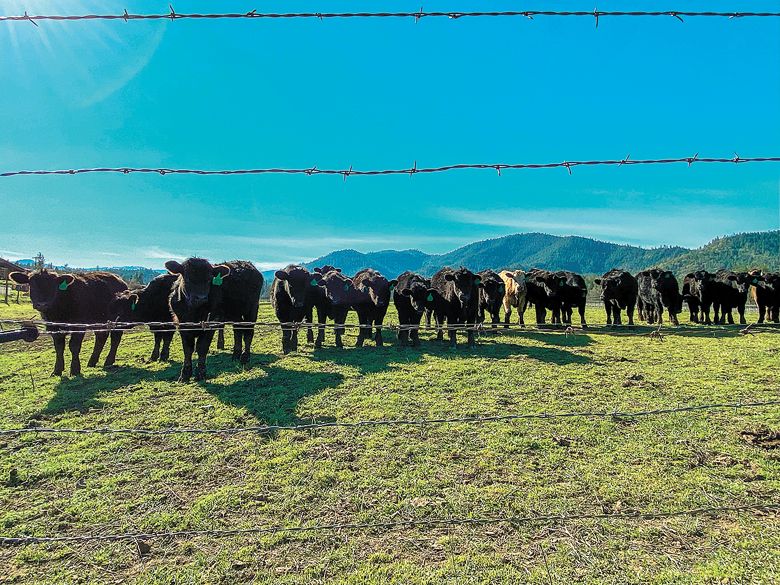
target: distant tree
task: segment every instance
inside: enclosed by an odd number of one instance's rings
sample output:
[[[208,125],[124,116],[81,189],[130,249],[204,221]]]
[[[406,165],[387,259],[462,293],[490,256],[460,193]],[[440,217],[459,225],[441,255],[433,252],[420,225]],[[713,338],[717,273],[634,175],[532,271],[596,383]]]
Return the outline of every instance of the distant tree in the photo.
[[[34,265],[34,269],[37,270],[43,269],[46,265],[44,256],[40,251],[33,259]]]

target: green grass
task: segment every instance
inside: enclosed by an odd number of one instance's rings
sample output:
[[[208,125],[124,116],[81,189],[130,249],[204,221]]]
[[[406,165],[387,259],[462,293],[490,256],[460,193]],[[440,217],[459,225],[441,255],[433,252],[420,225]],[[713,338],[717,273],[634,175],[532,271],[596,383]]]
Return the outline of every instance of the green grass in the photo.
[[[690,413],[630,420],[528,420],[500,423],[279,432],[271,436],[44,436],[0,437],[0,534],[10,536],[300,525],[472,516],[519,516],[537,513],[663,511],[780,499],[780,456],[740,441],[739,430],[780,426],[780,407],[762,409]],[[255,339],[252,369],[243,372],[224,351],[212,353],[207,383],[177,384],[182,350],[176,338],[171,364],[146,364],[152,337],[143,332],[125,336],[116,370],[86,369],[83,379],[49,378],[54,358],[50,339],[0,346],[0,426],[121,427],[215,427],[319,421],[606,409],[628,410],[694,403],[778,398],[780,333],[764,332],[753,336],[702,327],[700,334],[683,336],[668,328],[663,343],[641,336],[540,332],[482,337],[476,350],[451,350],[428,336],[419,350],[388,345],[354,349],[355,332],[347,336],[348,349],[336,350],[329,330],[325,349],[315,352],[305,343],[299,355],[281,356],[278,332],[263,332]],[[746,513],[647,521],[579,521],[558,525],[529,524],[307,533],[149,541],[152,550],[141,556],[135,542],[0,547],[0,581],[11,583],[410,583],[771,583],[780,581],[780,520],[776,514]],[[32,316],[30,306],[0,305],[0,318]],[[593,308],[589,319],[603,322],[602,312]],[[260,319],[272,318],[266,305]]]

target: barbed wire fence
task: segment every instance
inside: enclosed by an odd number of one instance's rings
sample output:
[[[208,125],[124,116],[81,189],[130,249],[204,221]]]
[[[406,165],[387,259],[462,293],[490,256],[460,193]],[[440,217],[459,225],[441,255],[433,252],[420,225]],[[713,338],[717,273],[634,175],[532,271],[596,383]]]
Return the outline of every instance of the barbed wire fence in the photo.
[[[744,513],[751,512],[772,513],[780,510],[780,502],[766,501],[759,503],[724,506],[715,506],[673,511],[613,513],[533,514],[522,516],[488,517],[433,518],[319,525],[289,526],[263,526],[229,529],[195,529],[161,532],[145,532],[110,534],[73,535],[50,537],[25,536],[21,537],[0,537],[0,546],[13,546],[37,544],[78,543],[90,542],[144,541],[159,539],[189,538],[206,536],[216,538],[252,535],[312,532],[371,531],[415,527],[432,528],[454,526],[471,526],[501,524],[517,525],[535,523],[558,524],[589,520],[602,521],[651,521],[682,517],[715,516],[731,513]]]
[[[780,157],[741,157],[737,154],[730,158],[700,157],[698,153],[692,156],[672,158],[648,159],[631,159],[629,155],[621,159],[576,160],[542,163],[462,163],[440,166],[418,167],[416,162],[409,168],[379,169],[356,169],[352,167],[339,169],[321,169],[316,166],[304,168],[275,168],[212,169],[133,167],[129,166],[111,167],[89,167],[63,169],[13,170],[0,172],[0,178],[24,176],[72,175],[103,173],[126,174],[193,175],[212,176],[249,175],[338,175],[345,179],[351,176],[374,176],[432,174],[463,170],[487,170],[496,171],[500,177],[502,171],[565,168],[571,175],[574,168],[581,167],[607,166],[611,167],[686,164],[690,167],[694,164],[724,164],[775,163],[780,162]]]
[[[369,420],[316,422],[293,425],[265,425],[225,428],[197,428],[177,427],[153,429],[149,428],[85,428],[33,427],[0,429],[0,436],[15,436],[31,434],[52,435],[132,435],[154,437],[176,435],[213,435],[232,436],[245,434],[258,435],[270,434],[282,431],[309,432],[333,428],[352,429],[383,427],[423,427],[462,424],[477,425],[524,420],[540,420],[551,421],[563,419],[608,419],[616,421],[625,421],[639,418],[663,416],[692,412],[754,409],[775,406],[780,406],[780,400],[765,400],[767,401],[718,403],[680,406],[644,410],[622,411],[617,410],[522,413],[419,419],[377,419]]]
[[[420,518],[291,526],[256,526],[228,529],[192,529],[172,531],[44,536],[0,536],[0,546],[20,546],[36,544],[136,541],[198,537],[221,538],[246,535],[313,532],[374,531],[415,527],[433,529],[441,527],[507,524],[512,526],[537,523],[554,524],[583,521],[652,521],[683,517],[713,517],[726,514],[777,514],[780,502],[768,500],[667,511],[633,511],[622,513],[537,513],[530,511],[521,516]],[[699,404],[630,411],[589,411],[517,413],[422,419],[385,419],[319,422],[291,425],[263,425],[229,428],[80,428],[38,427],[0,429],[0,436],[45,435],[131,435],[143,437],[181,435],[261,435],[280,431],[311,432],[331,428],[357,429],[383,427],[415,427],[461,424],[477,425],[524,420],[608,419],[617,421],[703,411],[717,411],[765,408],[780,405],[780,400]],[[411,19],[415,22],[425,19],[516,18],[531,20],[540,17],[568,17],[594,19],[597,28],[601,19],[623,17],[672,19],[682,22],[687,18],[719,18],[732,20],[750,18],[779,18],[780,12],[643,11],[429,11],[403,12],[316,12],[264,13],[254,10],[238,13],[177,13],[171,5],[169,13],[133,14],[125,10],[120,14],[42,14],[0,15],[0,23],[27,22],[37,26],[44,22],[109,21],[246,20],[303,19]],[[360,170],[352,167],[339,169],[289,168],[202,169],[135,167],[102,167],[47,170],[13,170],[0,172],[0,178],[101,173],[177,175],[333,175],[343,177],[430,174],[462,170],[492,170],[499,175],[506,170],[565,168],[569,174],[577,167],[712,163],[732,164],[780,162],[780,157],[726,158],[702,158],[697,154],[691,157],[655,159],[580,160],[545,163],[457,164],[434,167],[418,167],[416,162],[409,168]],[[562,332],[568,335],[576,331],[571,327],[543,328],[501,323],[493,330],[491,322],[436,326],[374,325],[262,321],[256,323],[236,322],[214,322],[186,323],[156,322],[60,323],[37,320],[1,319],[0,325],[32,326],[50,335],[78,332],[122,332],[141,327],[148,331],[216,330],[228,325],[238,329],[377,328],[396,330],[507,332]],[[691,327],[690,332],[738,330],[743,335],[764,331],[780,331],[778,327],[769,324],[758,326],[752,324],[744,328]],[[622,333],[628,330],[612,328],[580,330],[584,333]],[[678,329],[671,332],[682,334],[689,329]],[[652,334],[660,337],[660,325]],[[628,331],[627,335],[648,335]]]
[[[178,13],[170,4],[168,13],[130,13],[125,9],[122,13],[106,14],[62,14],[56,15],[30,14],[26,11],[21,15],[8,15],[0,16],[0,22],[29,22],[37,26],[37,22],[46,21],[72,22],[77,21],[122,21],[127,22],[155,20],[159,21],[192,20],[206,21],[223,20],[272,20],[305,19],[325,20],[340,19],[413,19],[416,23],[423,19],[447,19],[451,20],[481,18],[518,18],[532,20],[538,17],[568,17],[594,19],[597,29],[601,18],[671,18],[683,23],[685,18],[713,18],[734,19],[757,18],[780,18],[780,12],[730,11],[694,11],[678,10],[656,11],[602,11],[595,9],[591,11],[552,11],[534,10],[512,11],[425,11],[377,12],[303,12],[265,13],[254,10],[243,12],[221,13]]]

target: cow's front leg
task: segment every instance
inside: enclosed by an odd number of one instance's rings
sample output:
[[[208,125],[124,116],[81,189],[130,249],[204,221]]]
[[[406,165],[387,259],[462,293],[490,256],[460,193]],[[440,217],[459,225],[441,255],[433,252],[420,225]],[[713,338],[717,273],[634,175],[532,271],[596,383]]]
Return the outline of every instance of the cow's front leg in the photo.
[[[87,367],[93,367],[97,366],[99,359],[106,342],[108,338],[109,332],[105,331],[95,332],[95,342],[94,346],[93,351],[88,361]]]
[[[55,350],[55,364],[54,369],[51,375],[54,376],[61,376],[64,371],[64,353],[67,333],[61,333],[57,332],[52,334],[52,339]]]
[[[81,375],[80,353],[85,333],[81,332],[73,332],[69,342],[69,349],[71,353],[71,357],[70,376],[77,376]]]
[[[196,381],[200,381],[205,380],[207,376],[206,369],[206,361],[209,349],[214,335],[214,331],[206,331],[199,334],[196,345],[198,357],[197,368],[195,375]]]
[[[189,382],[192,375],[192,357],[195,346],[195,337],[193,333],[188,331],[181,331],[180,335],[181,337],[182,347],[184,356],[181,370],[179,378],[179,382]]]

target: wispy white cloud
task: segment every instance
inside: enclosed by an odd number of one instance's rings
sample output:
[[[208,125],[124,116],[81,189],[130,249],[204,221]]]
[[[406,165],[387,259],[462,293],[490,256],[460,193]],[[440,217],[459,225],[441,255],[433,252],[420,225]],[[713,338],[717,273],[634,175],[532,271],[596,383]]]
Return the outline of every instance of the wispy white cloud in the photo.
[[[17,251],[0,249],[0,257],[11,258],[16,259],[20,259],[25,257],[25,253]]]
[[[300,259],[284,261],[254,261],[253,263],[260,271],[277,270],[283,268],[291,264],[295,264],[307,262],[312,260],[308,258],[306,259]]]
[[[180,254],[164,250],[158,247],[149,247],[138,250],[138,254],[143,258],[151,259],[166,260],[174,259],[179,260],[184,259],[185,255]]]
[[[687,209],[671,208],[608,208],[602,209],[572,208],[520,209],[515,208],[474,210],[445,208],[440,210],[441,216],[450,221],[472,225],[496,227],[522,231],[538,231],[561,235],[580,235],[617,242],[654,246],[659,245],[679,245],[693,247],[700,246],[717,236],[738,232],[777,229],[777,214],[768,213],[765,209],[749,209],[719,206],[691,206]]]

